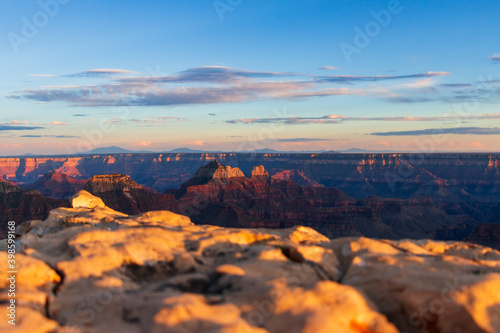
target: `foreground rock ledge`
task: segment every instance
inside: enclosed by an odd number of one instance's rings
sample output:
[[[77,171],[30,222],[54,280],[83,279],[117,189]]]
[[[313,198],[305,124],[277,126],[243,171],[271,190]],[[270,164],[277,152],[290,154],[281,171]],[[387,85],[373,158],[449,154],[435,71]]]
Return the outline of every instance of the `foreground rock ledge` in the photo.
[[[131,217],[94,203],[85,192],[85,200],[76,199],[79,208],[62,208],[54,210],[46,221],[27,222],[18,228],[17,326],[7,325],[4,305],[0,332],[281,332],[329,332],[409,332],[500,332],[500,252],[489,248],[463,243],[423,241],[389,241],[358,238],[328,239],[310,228],[300,227],[284,230],[247,230],[193,225],[188,218],[168,212],[153,212]],[[7,281],[3,277],[0,281],[2,305],[7,303]],[[7,254],[0,251],[0,261],[7,263]],[[3,263],[0,267],[4,277],[7,269]]]

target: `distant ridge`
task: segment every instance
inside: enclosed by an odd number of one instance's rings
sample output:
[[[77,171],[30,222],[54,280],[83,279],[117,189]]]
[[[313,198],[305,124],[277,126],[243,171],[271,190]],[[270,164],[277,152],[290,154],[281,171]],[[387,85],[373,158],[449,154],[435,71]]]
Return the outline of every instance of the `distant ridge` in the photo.
[[[199,150],[194,150],[189,148],[183,147],[185,148],[180,148],[174,149],[168,152],[171,153],[207,153],[207,151]]]
[[[239,151],[231,150],[205,150],[193,149],[185,147],[181,148],[177,148],[170,150],[162,150],[156,151],[140,150],[138,151],[126,149],[116,146],[101,147],[87,151],[73,154],[35,154],[29,153],[21,155],[12,155],[0,156],[0,158],[20,157],[23,158],[33,158],[49,156],[68,156],[105,155],[136,154],[159,154],[164,153],[187,154],[206,154],[210,153],[221,154],[326,154],[412,154],[496,154],[500,153],[495,151],[439,151],[441,150],[431,151],[376,150],[356,148],[352,148],[344,150],[307,150],[301,151],[277,150],[269,148],[265,148],[253,150],[243,150]]]
[[[134,151],[115,146],[111,146],[109,147],[102,147],[91,150],[84,152],[79,153],[79,154],[90,155],[111,154],[119,154],[140,153],[154,153],[150,151]]]

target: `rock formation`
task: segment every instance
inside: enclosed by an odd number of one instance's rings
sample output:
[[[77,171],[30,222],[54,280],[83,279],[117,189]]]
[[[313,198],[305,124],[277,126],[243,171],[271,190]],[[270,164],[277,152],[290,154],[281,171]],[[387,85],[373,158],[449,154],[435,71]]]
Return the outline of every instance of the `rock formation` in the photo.
[[[121,174],[113,174],[111,175],[97,175],[93,177],[84,185],[84,189],[89,192],[94,193],[102,193],[114,191],[128,191],[133,190],[142,189],[143,187],[137,183],[131,180],[128,176]]]
[[[70,197],[71,204],[73,208],[87,208],[92,209],[98,207],[102,208],[106,206],[105,205],[101,198],[94,196],[88,192],[84,190],[80,191],[76,194],[76,195],[71,198]]]
[[[187,217],[168,212],[151,212],[135,216],[119,213],[108,207],[84,207],[52,210],[48,219],[19,226],[17,263],[19,274],[16,294],[17,326],[11,326],[4,320],[0,321],[0,332],[87,332],[91,333],[112,332],[230,332],[379,333],[407,332],[412,333],[478,332],[491,333],[500,331],[500,252],[486,247],[456,242],[374,240],[365,238],[344,238],[331,240],[309,228],[299,226],[285,230],[245,229],[228,229],[212,226],[193,225]],[[2,278],[0,284],[2,304],[7,304],[8,281]],[[0,251],[0,260],[6,262],[8,253]],[[3,277],[7,266],[0,265]],[[5,319],[6,308],[2,305],[2,315]]]
[[[297,184],[297,185],[306,186],[320,187],[324,187],[325,186],[318,183],[318,182],[305,176],[303,172],[299,170],[284,170],[286,171],[279,172],[272,176],[273,179],[285,181],[290,180]]]
[[[196,177],[182,185],[176,196],[181,204],[176,212],[189,215],[196,224],[215,224],[226,227],[283,228],[299,225],[309,226],[331,238],[336,237],[364,235],[365,236],[395,239],[408,238],[424,238],[462,239],[470,233],[475,225],[473,220],[465,216],[450,216],[440,211],[429,198],[416,197],[408,200],[372,197],[361,201],[347,196],[337,189],[308,186],[299,186],[292,181],[260,176],[268,172],[261,166],[254,169],[252,177],[216,178]],[[208,174],[205,172],[197,172],[196,174]]]
[[[49,211],[57,207],[68,207],[70,203],[66,200],[58,200],[44,197],[36,191],[22,189],[10,183],[0,179],[0,237],[4,236],[7,229],[7,221],[15,221],[18,223],[29,220],[44,219],[48,216]]]
[[[56,171],[51,171],[38,179],[35,183],[25,185],[24,188],[35,190],[41,193],[42,195],[56,199],[66,199],[72,196],[79,191],[82,190],[87,180],[82,180],[73,178],[63,173]]]
[[[188,154],[157,154],[122,154],[110,155],[106,154],[93,156],[0,158],[0,177],[21,184],[30,184],[36,182],[41,176],[53,170],[81,180],[87,180],[95,175],[106,174],[126,174],[143,186],[150,187],[161,193],[168,189],[175,189],[193,177],[198,169],[208,163],[216,160],[225,165],[237,166],[244,174],[250,175],[255,165],[263,165],[269,172],[271,176],[294,180],[300,185],[315,186],[315,182],[326,187],[339,189],[351,197],[362,199],[372,195],[384,198],[408,199],[415,195],[430,197],[439,209],[448,215],[468,215],[479,222],[488,223],[500,223],[500,173],[498,168],[500,154],[333,154],[246,154],[224,153]]]
[[[330,237],[361,236],[395,239],[408,238],[425,238],[449,240],[461,240],[468,236],[478,224],[466,214],[458,212],[447,214],[428,197],[414,197],[410,199],[386,199],[374,196],[361,200],[349,197],[337,189],[314,186],[300,186],[291,180],[281,180],[274,176],[272,178],[263,166],[254,167],[250,178],[246,178],[238,168],[232,168],[213,161],[195,172],[195,177],[186,182],[176,191],[160,194],[139,184],[126,175],[118,174],[93,176],[84,186],[86,191],[102,199],[105,205],[126,214],[133,215],[156,210],[168,210],[187,215],[197,224],[213,224],[226,227],[263,228],[287,228],[299,225],[308,226]],[[11,217],[19,223],[30,219],[45,218],[49,210],[58,206],[50,205],[44,208],[36,205],[43,205],[46,199],[38,195],[40,203],[21,211],[14,211],[7,205],[0,208],[0,212],[16,212],[17,216]],[[3,186],[6,191],[21,191],[10,184]],[[12,206],[19,207],[18,203],[13,201]],[[495,246],[491,241],[488,245]]]
[[[239,168],[234,168],[227,166],[221,165],[218,161],[214,161],[202,167],[197,171],[193,177],[195,179],[220,179],[239,178],[246,177]]]
[[[262,177],[266,178],[270,177],[268,172],[267,171],[264,167],[265,166],[260,165],[253,168],[251,175],[251,177]]]
[[[159,194],[140,185],[125,175],[117,174],[111,175],[98,175],[93,177],[85,184],[84,189],[88,192],[101,198],[106,205],[127,214],[137,214],[150,211],[159,210],[175,210],[178,204],[175,199],[173,194]]]

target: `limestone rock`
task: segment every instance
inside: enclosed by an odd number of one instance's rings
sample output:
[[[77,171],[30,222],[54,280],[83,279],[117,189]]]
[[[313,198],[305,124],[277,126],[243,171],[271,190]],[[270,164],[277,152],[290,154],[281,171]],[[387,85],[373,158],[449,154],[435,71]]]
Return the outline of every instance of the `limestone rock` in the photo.
[[[233,168],[229,166],[225,166],[216,161],[214,161],[202,167],[195,173],[194,178],[216,179],[241,178],[245,177],[243,173],[239,168]]]
[[[84,190],[81,190],[70,199],[73,208],[86,208],[90,209],[98,207],[102,208],[106,206],[105,205],[103,201],[99,198],[94,196],[88,192]]]
[[[94,194],[115,191],[119,191],[137,189],[142,189],[142,186],[137,183],[131,179],[127,176],[122,174],[113,174],[111,175],[97,175],[91,178],[84,186],[84,190]]]
[[[24,306],[17,307],[16,312],[17,317],[15,326],[8,323],[7,320],[8,309],[3,305],[1,308],[0,314],[3,320],[0,323],[0,331],[3,333],[22,333],[26,332],[33,333],[40,333],[59,332],[64,333],[64,330],[59,330],[60,328],[59,324],[55,321],[48,318],[39,312],[28,307]],[[79,333],[83,331],[77,330],[73,330],[67,329],[66,332]]]
[[[158,211],[154,212],[150,212],[144,213],[136,217],[135,221],[141,224],[157,225],[161,225],[165,223],[172,226],[189,226],[193,224],[189,218],[183,215],[176,214],[168,211]]]
[[[264,166],[260,165],[253,168],[251,177],[269,177],[269,173],[265,170]]]
[[[341,282],[352,286],[363,292],[373,302],[378,305],[381,311],[402,330],[410,333],[423,332],[499,332],[500,323],[497,319],[499,314],[500,296],[498,289],[500,285],[500,252],[491,249],[464,243],[417,241],[410,245],[410,241],[397,242],[362,239],[341,245],[337,252],[341,257],[341,262],[350,266]],[[337,240],[332,243],[342,242]]]
[[[255,229],[235,229],[192,224],[188,218],[169,212],[153,212],[131,217],[106,207],[91,208],[63,208],[52,211],[48,219],[31,225],[19,237],[19,259],[22,269],[19,278],[18,291],[20,299],[19,320],[23,324],[15,328],[15,332],[248,332],[304,332],[308,333],[353,332],[390,333],[399,331],[436,333],[455,332],[499,332],[500,328],[498,309],[500,305],[500,252],[489,248],[463,243],[402,240],[398,242],[363,238],[346,238],[331,240],[306,226],[277,230]],[[0,260],[6,260],[6,253],[0,253]],[[0,285],[2,292],[6,287],[4,280]]]

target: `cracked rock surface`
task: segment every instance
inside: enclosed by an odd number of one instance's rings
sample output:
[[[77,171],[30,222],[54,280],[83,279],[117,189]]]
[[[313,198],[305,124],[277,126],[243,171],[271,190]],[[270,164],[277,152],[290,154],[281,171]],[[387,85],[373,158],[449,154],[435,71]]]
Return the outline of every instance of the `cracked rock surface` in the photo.
[[[465,243],[420,240],[390,241],[361,238],[343,238],[331,240],[311,229],[303,227],[282,230],[234,229],[195,225],[186,217],[168,212],[151,212],[136,216],[128,216],[101,205],[86,207],[80,200],[79,208],[62,208],[52,211],[47,220],[27,223],[18,227],[17,325],[11,327],[5,319],[8,285],[7,279],[0,279],[2,311],[1,332],[249,332],[341,332],[379,333],[404,332],[500,332],[500,251]],[[7,263],[7,252],[0,252],[0,260]],[[3,277],[6,273],[6,265],[0,265]]]

